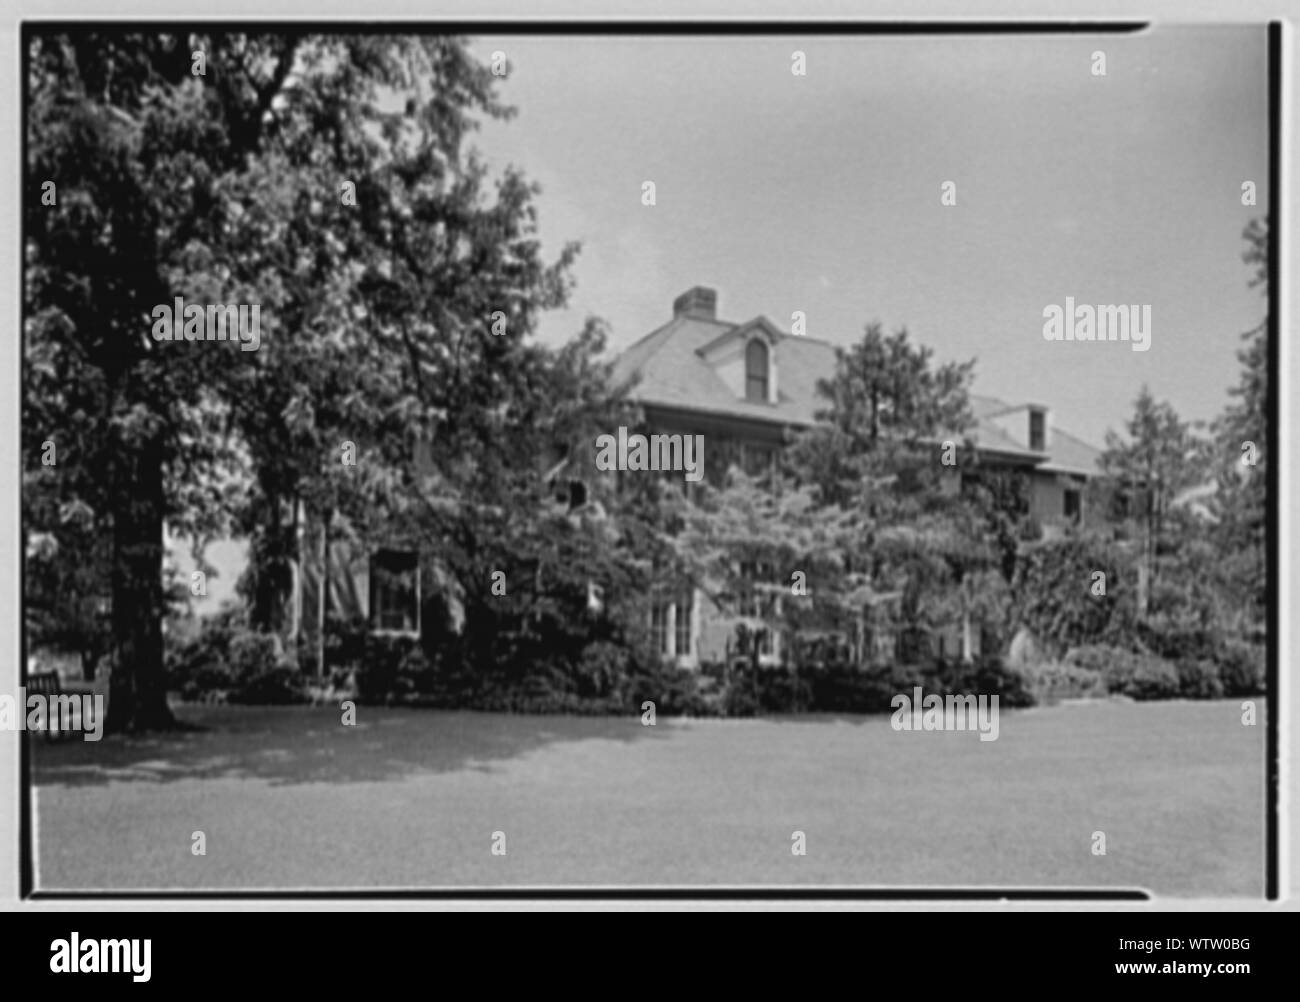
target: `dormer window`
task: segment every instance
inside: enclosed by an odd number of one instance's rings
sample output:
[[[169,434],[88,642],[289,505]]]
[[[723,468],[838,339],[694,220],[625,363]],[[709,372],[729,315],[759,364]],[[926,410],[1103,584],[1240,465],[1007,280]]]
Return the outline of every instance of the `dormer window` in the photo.
[[[769,351],[767,345],[761,340],[756,338],[749,341],[746,350],[746,400],[765,403],[770,401],[769,390]]]
[[[1046,423],[1044,411],[1037,409],[1029,409],[1029,447],[1032,451],[1045,452],[1046,432]]]

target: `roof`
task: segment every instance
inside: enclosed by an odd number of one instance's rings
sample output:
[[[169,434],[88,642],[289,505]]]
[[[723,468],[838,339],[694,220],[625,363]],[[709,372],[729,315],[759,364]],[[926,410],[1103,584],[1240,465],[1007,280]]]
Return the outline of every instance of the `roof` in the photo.
[[[819,340],[782,333],[766,320],[769,331],[776,330],[777,401],[774,405],[739,399],[698,352],[742,325],[681,315],[628,348],[614,362],[613,375],[617,385],[639,374],[641,380],[633,389],[630,397],[641,402],[783,424],[812,425],[815,421],[815,413],[826,406],[816,393],[816,381],[833,375],[836,362],[835,347]]]
[[[998,398],[971,394],[968,401],[976,421],[975,439],[982,448],[1021,455],[1031,459],[1043,454],[1030,451],[1010,437],[993,421],[993,417],[1029,406],[1043,406],[1036,404],[1010,404]],[[1037,467],[1044,471],[1082,474],[1093,476],[1100,474],[1099,462],[1101,451],[1054,424],[1050,431],[1046,460]]]
[[[762,317],[740,324],[682,314],[636,342],[620,354],[612,366],[616,386],[640,376],[628,395],[639,403],[786,425],[812,425],[827,402],[817,394],[816,383],[833,375],[836,365],[836,347],[824,341],[786,334]],[[1031,451],[1009,436],[992,418],[1028,405],[1011,404],[994,397],[971,394],[969,399],[976,426],[970,433],[981,448],[1024,460],[1047,472],[1097,475],[1100,451],[1053,424],[1047,454]],[[700,352],[732,333],[761,322],[776,336],[776,353],[778,401],[773,405],[741,399],[727,386]]]

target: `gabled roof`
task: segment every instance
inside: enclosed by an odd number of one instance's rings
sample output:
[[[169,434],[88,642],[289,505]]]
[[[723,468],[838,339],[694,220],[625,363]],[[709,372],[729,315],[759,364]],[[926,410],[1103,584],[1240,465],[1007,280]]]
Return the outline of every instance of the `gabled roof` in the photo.
[[[1046,457],[1036,468],[1048,472],[1076,473],[1094,477],[1100,473],[1098,461],[1102,452],[1055,425],[1050,430],[1048,448],[1045,454],[1028,450],[1009,436],[992,419],[997,416],[1026,407],[1026,404],[1013,405],[994,397],[970,394],[969,401],[976,424],[973,435],[980,447],[1027,458]]]
[[[629,396],[643,404],[802,427],[816,423],[815,414],[828,405],[816,390],[817,380],[830,378],[836,370],[836,348],[827,342],[784,333],[761,316],[740,325],[686,314],[677,317],[627,348],[614,362],[613,373],[616,386],[640,376]],[[1054,425],[1046,454],[1030,450],[1008,435],[992,418],[1024,406],[973,393],[969,399],[976,425],[968,432],[983,449],[1032,464],[1043,471],[1097,475],[1100,451]],[[759,326],[775,338],[778,402],[770,405],[739,398],[720,378],[702,354],[729,337]]]
[[[697,349],[697,353],[706,358],[717,348],[733,339],[748,339],[752,333],[762,334],[769,343],[776,343],[787,335],[778,328],[766,316],[760,316],[740,325],[730,325],[730,329],[722,333]]]
[[[769,333],[775,333],[778,401],[772,405],[738,398],[698,352],[743,325],[682,315],[626,349],[614,363],[613,374],[617,385],[639,374],[640,380],[629,395],[639,402],[784,424],[809,425],[815,422],[815,413],[826,406],[816,392],[816,380],[831,376],[835,369],[835,349],[830,343],[783,333],[765,321]]]

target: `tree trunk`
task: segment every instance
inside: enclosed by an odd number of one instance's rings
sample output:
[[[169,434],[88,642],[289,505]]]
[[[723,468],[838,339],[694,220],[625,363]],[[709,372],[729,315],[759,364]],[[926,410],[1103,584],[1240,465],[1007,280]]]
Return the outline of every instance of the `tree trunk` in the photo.
[[[81,655],[81,662],[83,674],[83,681],[92,682],[96,679],[97,668],[103,653],[102,647],[97,641],[82,646]]]
[[[333,512],[327,509],[321,522],[319,559],[320,573],[317,597],[318,605],[318,629],[316,659],[316,673],[318,678],[325,679],[326,622],[328,606],[328,592],[330,580],[329,557],[329,527]]]
[[[292,592],[290,602],[291,616],[290,635],[295,667],[301,667],[302,638],[303,634],[303,556],[304,536],[303,501],[299,498],[295,498],[293,504],[292,528],[294,540],[291,567]]]
[[[972,642],[972,629],[970,604],[970,582],[968,576],[963,579],[961,587],[962,611],[961,661],[968,664],[973,661]]]
[[[282,515],[282,498],[265,484],[268,512],[266,520],[254,533],[250,545],[251,602],[249,612],[249,624],[256,630],[284,635],[290,618],[297,538],[294,522],[286,524]]]
[[[162,628],[166,602],[163,588],[164,526],[163,464],[161,442],[156,438],[135,449],[122,446],[113,497],[112,635],[114,656],[105,729],[110,732],[172,729],[178,725],[167,704]]]

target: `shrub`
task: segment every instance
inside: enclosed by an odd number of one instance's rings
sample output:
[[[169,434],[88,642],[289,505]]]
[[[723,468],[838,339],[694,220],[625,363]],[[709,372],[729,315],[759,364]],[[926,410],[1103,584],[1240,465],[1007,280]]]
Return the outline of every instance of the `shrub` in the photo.
[[[1180,690],[1179,673],[1174,665],[1150,654],[1124,651],[1120,651],[1105,673],[1108,688],[1110,692],[1125,695],[1137,700],[1166,699],[1176,697]]]
[[[1136,635],[1139,645],[1159,657],[1176,662],[1213,659],[1218,646],[1214,632],[1198,627],[1190,627],[1170,622],[1164,617],[1155,617],[1149,622],[1137,625]]]
[[[366,639],[361,664],[357,672],[358,700],[368,703],[391,702],[431,689],[431,671],[417,638],[371,634]]]
[[[1008,666],[1002,658],[992,655],[979,658],[969,665],[958,662],[951,665],[939,676],[939,685],[945,693],[999,695],[999,707],[1007,708],[1032,706],[1035,702],[1032,680],[1026,672]]]
[[[887,712],[890,708],[890,699],[899,691],[911,691],[910,675],[905,679],[888,666],[874,666],[859,670],[849,662],[836,660],[831,662],[811,665],[801,673],[809,689],[809,709],[822,712],[863,713]]]
[[[808,682],[800,676],[798,672],[784,668],[760,670],[757,677],[757,700],[759,708],[762,712],[777,713],[798,713],[807,710],[812,704],[812,689]]]
[[[1075,698],[1099,698],[1107,695],[1106,681],[1101,671],[1062,661],[1049,661],[1029,669],[1029,688],[1036,703],[1049,704],[1062,699]]]
[[[700,690],[700,679],[696,672],[666,663],[655,663],[642,669],[629,687],[633,711],[639,713],[642,702],[649,700],[655,702],[656,714],[671,716],[683,715],[696,716],[715,715],[720,711],[705,698]]]
[[[308,698],[305,692],[305,679],[294,669],[285,665],[253,673],[243,678],[229,694],[228,699],[233,703],[268,705],[286,705],[306,702]]]
[[[1152,700],[1174,698],[1180,694],[1180,680],[1177,668],[1171,663],[1152,656],[1140,657],[1124,689],[1124,693],[1138,700]]]
[[[761,706],[751,678],[740,675],[732,678],[723,692],[722,705],[723,713],[728,717],[752,717],[760,712]]]
[[[1071,649],[1064,658],[1064,664],[1093,672],[1106,678],[1115,664],[1126,662],[1130,652],[1124,649],[1105,644],[1088,644]]]
[[[1110,693],[1124,695],[1141,700],[1173,698],[1180,694],[1182,687],[1178,668],[1171,663],[1148,652],[1137,652],[1108,645],[1087,645],[1070,651],[1066,659],[1067,663],[1088,670],[1100,672]]]
[[[325,635],[325,660],[327,668],[331,670],[341,668],[345,670],[360,669],[365,661],[370,635],[368,624],[363,617],[344,622],[328,621]],[[312,666],[302,665],[303,670],[314,668],[314,651],[304,650],[303,655],[312,659]]]
[[[304,681],[285,654],[282,642],[277,635],[251,630],[245,625],[242,610],[232,608],[204,621],[193,635],[167,651],[167,667],[170,683],[187,700],[199,700],[207,693],[224,692],[229,701],[241,703],[291,703],[305,700]]]
[[[180,690],[185,699],[194,699],[208,691],[232,688],[237,682],[229,661],[229,650],[232,638],[237,633],[244,630],[242,609],[231,607],[212,617],[202,620],[195,631],[183,639],[178,640],[170,639],[165,649],[165,668],[169,681],[169,687]]]
[[[1131,635],[1135,611],[1131,589],[1117,586],[1126,575],[1133,573],[1130,555],[1102,534],[1090,530],[1041,543],[1027,549],[1018,563],[1012,587],[1020,625],[1029,629],[1053,655],[1074,646],[1105,643]],[[1104,595],[1091,594],[1092,575],[1102,571],[1112,586]]]
[[[1231,638],[1223,642],[1216,656],[1219,677],[1224,695],[1232,697],[1260,695],[1265,691],[1266,673],[1266,648],[1262,645],[1235,638]]]
[[[227,662],[231,672],[241,684],[255,676],[261,675],[286,667],[283,645],[276,635],[241,629],[230,638],[227,657]]]
[[[236,687],[238,681],[226,665],[212,664],[202,666],[187,673],[186,677],[179,682],[182,699],[193,702],[201,700],[206,693],[228,692]]]
[[[1179,680],[1179,692],[1186,699],[1214,699],[1223,696],[1224,688],[1219,676],[1218,666],[1211,660],[1200,658],[1184,658],[1177,663],[1177,672]]]
[[[601,698],[617,694],[621,682],[628,677],[633,658],[632,652],[622,645],[600,639],[585,646],[571,674],[577,694],[585,698]]]

